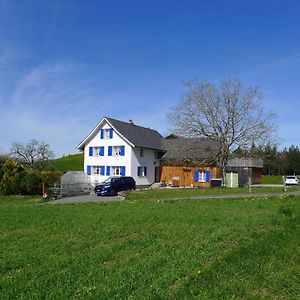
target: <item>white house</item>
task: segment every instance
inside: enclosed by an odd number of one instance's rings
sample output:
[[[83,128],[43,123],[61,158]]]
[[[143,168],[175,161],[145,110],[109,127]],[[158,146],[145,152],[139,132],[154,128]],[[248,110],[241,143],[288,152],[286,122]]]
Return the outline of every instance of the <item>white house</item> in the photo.
[[[147,128],[135,125],[132,121],[126,122],[104,117],[88,135],[76,148],[84,152],[84,172],[89,176],[91,184],[95,184],[103,181],[110,176],[132,176],[135,180],[137,186],[144,186],[152,184],[155,180],[155,170],[159,169],[159,155],[164,149],[162,140],[163,138],[157,131]]]

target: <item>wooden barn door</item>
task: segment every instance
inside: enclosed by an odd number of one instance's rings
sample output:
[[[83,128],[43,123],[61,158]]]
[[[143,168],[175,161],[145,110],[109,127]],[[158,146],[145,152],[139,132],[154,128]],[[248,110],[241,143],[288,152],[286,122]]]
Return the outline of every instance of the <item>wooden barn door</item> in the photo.
[[[155,167],[155,182],[160,182],[161,180],[161,169],[158,165],[158,167]]]
[[[190,170],[188,169],[183,169],[182,175],[182,179],[181,186],[187,187],[190,186]]]

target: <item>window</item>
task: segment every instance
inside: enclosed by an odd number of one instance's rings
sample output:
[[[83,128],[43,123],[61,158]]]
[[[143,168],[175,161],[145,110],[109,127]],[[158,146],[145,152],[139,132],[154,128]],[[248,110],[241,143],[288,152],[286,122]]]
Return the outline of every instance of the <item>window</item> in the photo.
[[[95,174],[100,175],[100,166],[93,166],[92,169],[92,174],[97,175]]]
[[[125,154],[125,146],[108,146],[108,156],[124,156]]]
[[[113,146],[112,153],[112,155],[119,156],[121,152],[120,151],[120,146]]]
[[[199,171],[199,180],[197,181],[202,182],[206,182],[206,172],[204,171]]]
[[[92,166],[92,175],[104,175],[104,166]]]
[[[93,153],[94,155],[92,156],[100,156],[100,148],[98,147],[94,147]]]
[[[119,166],[112,166],[111,169],[111,175],[118,176],[120,176],[121,172],[121,167]]]
[[[125,176],[125,166],[111,166],[110,168],[110,172],[111,176]]]
[[[144,149],[142,148],[140,148],[140,157],[143,157],[144,155]]]
[[[210,180],[210,171],[201,170],[199,171],[200,170],[195,170],[194,173],[194,182],[209,182]]]
[[[100,147],[90,147],[89,150],[89,156],[103,156],[104,154],[104,147],[102,146]]]
[[[110,137],[110,129],[105,129],[104,132],[104,139],[109,139]]]
[[[113,128],[108,128],[106,129],[101,129],[100,132],[100,139],[112,139],[113,137]]]
[[[147,175],[147,167],[145,166],[141,167],[140,165],[137,170],[137,175],[140,177],[146,177]]]

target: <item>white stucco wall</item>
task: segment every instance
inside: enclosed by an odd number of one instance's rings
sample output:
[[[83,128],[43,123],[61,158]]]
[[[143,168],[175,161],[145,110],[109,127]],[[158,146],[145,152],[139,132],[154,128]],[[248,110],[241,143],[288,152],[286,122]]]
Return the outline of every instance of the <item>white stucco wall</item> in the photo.
[[[153,183],[154,183],[155,175],[155,166],[159,166],[159,162],[155,157],[155,151],[150,149],[147,149],[143,148],[143,157],[140,156],[140,148],[137,147],[132,149],[131,156],[131,168],[132,172],[131,176],[135,179],[137,185],[149,185]],[[138,166],[147,167],[147,175],[146,177],[138,176],[137,171]]]
[[[107,179],[109,176],[106,175],[106,166],[125,166],[125,176],[131,176],[131,155],[132,149],[131,145],[124,140],[115,130],[113,133],[113,139],[100,139],[100,133],[101,129],[107,129],[111,127],[106,123],[102,127],[98,129],[94,136],[85,146],[84,151],[84,172],[87,173],[87,166],[105,166],[105,175],[89,175],[92,186]],[[125,147],[125,156],[108,156],[108,146],[122,146],[123,144]],[[104,156],[89,156],[89,147],[99,147],[104,145]]]

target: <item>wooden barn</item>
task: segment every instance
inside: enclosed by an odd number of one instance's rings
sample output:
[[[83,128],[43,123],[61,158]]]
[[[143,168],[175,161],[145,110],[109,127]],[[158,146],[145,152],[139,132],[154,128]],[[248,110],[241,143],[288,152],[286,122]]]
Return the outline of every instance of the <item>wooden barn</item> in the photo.
[[[220,145],[216,142],[211,141],[205,138],[185,138],[172,135],[172,137],[164,139],[163,143],[166,151],[160,161],[160,172],[159,181],[175,187],[211,187],[216,182],[220,182],[221,173],[220,168],[216,166],[215,159]]]

